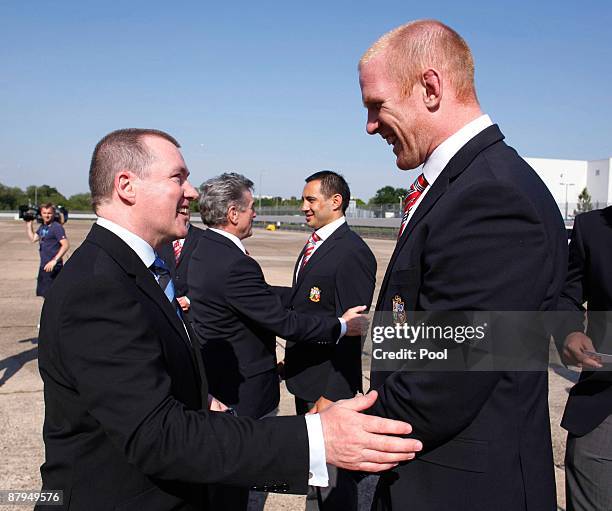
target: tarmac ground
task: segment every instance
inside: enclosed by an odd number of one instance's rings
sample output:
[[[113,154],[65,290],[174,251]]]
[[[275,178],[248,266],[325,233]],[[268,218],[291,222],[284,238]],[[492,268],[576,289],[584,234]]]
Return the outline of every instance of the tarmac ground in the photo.
[[[37,364],[37,326],[43,301],[35,296],[36,278],[39,261],[37,246],[30,243],[26,235],[24,222],[0,218],[0,254],[5,266],[0,303],[0,461],[0,490],[38,490],[41,486],[39,467],[44,462],[44,446],[42,440],[42,428],[44,412],[43,387]],[[279,231],[273,232],[257,229],[245,243],[250,253],[261,265],[269,284],[290,286],[295,259],[306,240],[304,233]],[[563,462],[566,434],[559,426],[568,391],[579,374],[553,362],[549,371],[549,402],[559,509],[565,509]],[[265,501],[265,511],[304,510],[304,496],[270,494]],[[394,240],[365,239],[378,260],[377,284],[381,283],[387,263],[394,247]],[[64,226],[71,244],[70,254],[78,247],[86,235],[92,222],[85,220],[72,220]],[[290,415],[294,413],[293,400],[283,384],[278,415]],[[364,350],[364,388],[369,389],[369,350],[367,344]],[[373,479],[367,479],[360,491],[366,500],[372,495]],[[0,510],[13,511],[28,507],[0,506]],[[278,351],[279,359],[283,358],[283,343],[279,341]],[[551,351],[552,359],[557,355]],[[364,501],[364,509],[369,509]]]

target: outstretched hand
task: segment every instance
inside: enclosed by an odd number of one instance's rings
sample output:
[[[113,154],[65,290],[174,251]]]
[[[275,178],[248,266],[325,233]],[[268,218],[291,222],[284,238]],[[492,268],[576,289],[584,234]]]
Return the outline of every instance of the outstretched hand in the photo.
[[[359,395],[351,399],[339,401],[325,410],[320,414],[324,437],[327,462],[343,469],[371,472],[378,472],[391,469],[401,462],[413,459],[416,453],[422,449],[422,443],[415,439],[402,438],[394,435],[406,435],[411,433],[412,427],[408,423],[358,413],[371,407],[379,396],[375,390],[365,395]]]
[[[342,319],[346,320],[347,328],[346,336],[360,336],[365,334],[369,325],[369,321],[366,315],[361,313],[367,309],[367,306],[363,305],[350,308],[342,315]]]
[[[564,362],[569,365],[574,365],[582,368],[591,369],[602,368],[603,366],[600,361],[585,353],[587,351],[594,352],[595,349],[591,339],[588,336],[581,332],[573,332],[568,335],[565,340],[562,352],[562,357]]]

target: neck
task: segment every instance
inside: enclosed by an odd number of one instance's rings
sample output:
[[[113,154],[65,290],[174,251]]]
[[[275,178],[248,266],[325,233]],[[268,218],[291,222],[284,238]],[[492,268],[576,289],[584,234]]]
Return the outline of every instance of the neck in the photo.
[[[432,140],[427,156],[428,158],[434,150],[443,142],[456,133],[468,124],[484,114],[477,103],[464,104],[455,102],[454,104],[440,112],[438,118],[439,122],[434,131],[435,135]]]
[[[152,237],[148,229],[135,220],[129,211],[124,210],[111,207],[100,206],[96,211],[96,214],[126,229],[139,237],[149,244],[155,251],[167,240],[162,240]]]
[[[229,223],[225,225],[220,225],[212,226],[213,228],[224,231],[231,234],[235,236],[239,239],[241,240],[245,239],[246,236],[238,232],[238,231],[233,224]]]

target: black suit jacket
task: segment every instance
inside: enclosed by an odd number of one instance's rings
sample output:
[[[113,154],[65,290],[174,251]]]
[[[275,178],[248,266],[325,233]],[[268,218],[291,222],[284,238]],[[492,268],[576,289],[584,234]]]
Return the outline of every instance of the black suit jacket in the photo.
[[[189,296],[189,287],[187,279],[191,256],[204,231],[191,223],[181,251],[178,261],[176,261],[172,242],[166,243],[158,250],[158,254],[168,265],[175,288],[175,293],[177,297]],[[190,322],[190,310],[182,313],[186,320]],[[205,269],[200,270],[205,271]]]
[[[293,417],[256,421],[206,411],[207,385],[205,375],[201,373],[185,328],[150,272],[131,248],[107,229],[94,224],[86,240],[75,252],[56,281],[43,307],[39,340],[39,369],[44,382],[45,416],[43,434],[47,457],[41,468],[44,489],[63,489],[64,506],[48,508],[94,511],[111,509],[184,510],[207,509],[207,483],[223,483],[240,486],[260,485],[279,490],[306,491],[308,460],[307,432],[303,418]]]
[[[401,297],[407,311],[540,310],[555,309],[565,276],[567,244],[564,226],[558,208],[546,187],[533,170],[504,142],[499,128],[495,125],[484,130],[465,145],[449,162],[414,213],[395,249],[386,272],[376,307],[377,313],[392,310],[394,297]],[[555,510],[555,489],[548,413],[546,372],[398,372],[391,374],[372,374],[373,388],[378,387],[380,396],[372,411],[378,415],[406,420],[413,425],[413,436],[423,440],[425,450],[416,459],[382,476],[377,495],[377,509],[404,509],[407,501],[418,510]],[[543,328],[540,338],[545,350],[548,340]]]
[[[194,328],[202,344],[202,351],[211,393],[226,404],[235,408],[240,416],[260,417],[273,410],[279,403],[279,385],[276,367],[276,335],[290,340],[333,342],[339,337],[340,323],[337,318],[299,314],[284,308],[280,298],[265,281],[261,268],[255,260],[241,251],[231,240],[209,229],[205,231],[193,254],[188,277],[191,296],[191,317]]]
[[[376,259],[366,243],[344,223],[336,229],[314,253],[300,273],[297,280],[287,292],[286,306],[299,312],[337,318],[349,308],[360,305],[371,305],[375,285],[376,271]],[[335,345],[324,345],[288,342],[285,357],[285,375],[288,389],[296,396],[307,401],[315,401],[322,396],[334,401],[352,397],[362,389],[361,353],[363,344],[360,337],[344,337]],[[294,277],[303,254],[303,249],[294,268]]]
[[[575,331],[584,331],[584,303],[588,302],[588,322],[586,334],[591,337],[597,350],[612,354],[612,319],[608,311],[612,310],[612,207],[580,214],[575,219],[569,250],[569,261],[567,278],[559,303],[559,310],[570,312],[564,318],[566,322],[556,336],[557,343],[562,343],[569,333]],[[581,436],[591,431],[612,413],[612,373],[608,371],[582,371],[579,382],[571,389],[561,426],[575,435]],[[572,312],[580,311],[577,315]]]

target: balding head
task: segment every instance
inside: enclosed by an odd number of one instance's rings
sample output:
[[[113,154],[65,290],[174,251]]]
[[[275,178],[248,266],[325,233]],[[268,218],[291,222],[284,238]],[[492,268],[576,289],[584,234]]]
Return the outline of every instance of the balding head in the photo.
[[[451,28],[436,20],[420,20],[405,24],[385,34],[365,52],[359,63],[360,69],[374,57],[381,56],[385,59],[389,75],[400,87],[403,93],[408,95],[427,69],[435,69],[445,77],[455,95],[457,101],[463,103],[477,103],[474,81],[474,64],[471,52],[467,44],[461,36]]]

